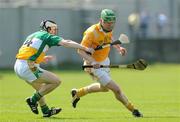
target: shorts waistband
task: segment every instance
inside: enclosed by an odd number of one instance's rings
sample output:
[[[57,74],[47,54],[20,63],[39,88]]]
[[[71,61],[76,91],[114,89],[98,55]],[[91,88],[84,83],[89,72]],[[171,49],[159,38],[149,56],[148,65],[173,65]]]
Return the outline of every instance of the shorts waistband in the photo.
[[[23,62],[27,62],[27,60],[21,59],[15,59],[18,61]]]

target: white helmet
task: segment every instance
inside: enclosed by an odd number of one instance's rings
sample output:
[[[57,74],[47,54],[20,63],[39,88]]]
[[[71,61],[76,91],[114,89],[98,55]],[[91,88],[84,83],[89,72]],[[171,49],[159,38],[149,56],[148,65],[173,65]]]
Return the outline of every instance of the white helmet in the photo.
[[[48,31],[48,27],[49,28],[53,26],[57,27],[57,25],[54,21],[50,20],[43,20],[40,24],[40,28],[43,30]]]

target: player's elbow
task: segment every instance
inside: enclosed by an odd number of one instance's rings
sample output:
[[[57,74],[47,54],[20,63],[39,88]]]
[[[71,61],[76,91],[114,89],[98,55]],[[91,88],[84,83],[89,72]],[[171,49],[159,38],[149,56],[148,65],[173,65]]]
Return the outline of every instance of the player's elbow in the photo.
[[[79,55],[82,55],[84,51],[80,49],[78,49],[77,52]]]
[[[77,49],[77,53],[79,54],[80,53],[80,49]]]
[[[65,40],[61,40],[63,41],[59,42],[59,45],[64,46],[66,45]]]
[[[71,40],[65,40],[63,39],[59,44],[62,46],[66,47],[70,47],[71,43]]]

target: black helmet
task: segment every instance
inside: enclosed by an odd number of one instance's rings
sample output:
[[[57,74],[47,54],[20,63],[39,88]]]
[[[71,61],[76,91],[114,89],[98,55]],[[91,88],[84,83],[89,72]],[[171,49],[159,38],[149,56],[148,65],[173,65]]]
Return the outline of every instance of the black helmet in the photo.
[[[57,25],[54,21],[50,20],[43,20],[40,24],[40,29],[43,30],[48,31],[48,27],[49,28],[53,26],[56,26],[57,28]]]

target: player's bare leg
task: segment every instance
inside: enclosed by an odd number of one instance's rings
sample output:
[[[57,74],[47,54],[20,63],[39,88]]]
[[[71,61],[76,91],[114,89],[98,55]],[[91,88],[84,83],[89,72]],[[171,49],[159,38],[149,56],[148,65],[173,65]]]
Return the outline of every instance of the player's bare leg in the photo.
[[[45,70],[44,72],[43,70],[43,73],[40,78],[35,81],[31,84],[33,86],[38,84],[36,83],[39,83],[44,84],[39,88],[38,92],[43,96],[49,93],[59,86],[61,82],[58,77],[54,74],[50,72]]]
[[[80,99],[80,97],[84,96],[89,93],[100,92],[108,92],[108,89],[100,84],[101,83],[94,83],[88,86],[84,87],[83,87],[79,89],[72,89],[71,93],[72,95],[73,101],[72,99],[72,104],[75,109],[78,102]]]
[[[37,102],[39,102],[44,117],[49,117],[55,114],[57,114],[62,110],[59,108],[51,108],[50,110],[46,103],[44,98],[44,94],[45,95],[49,93],[57,87],[59,86],[60,82],[60,81],[53,73],[46,71],[44,71],[41,77],[32,83],[31,84],[36,90],[37,92],[30,98],[29,98],[26,100],[31,109],[34,113],[38,114],[37,106]],[[34,103],[34,107],[33,105]]]
[[[128,110],[132,112],[132,114],[136,117],[142,117],[142,114],[135,108],[131,102],[129,102],[128,98],[127,98],[120,88],[114,81],[110,81],[106,86],[108,88],[113,91],[114,94],[117,100],[119,100]]]

